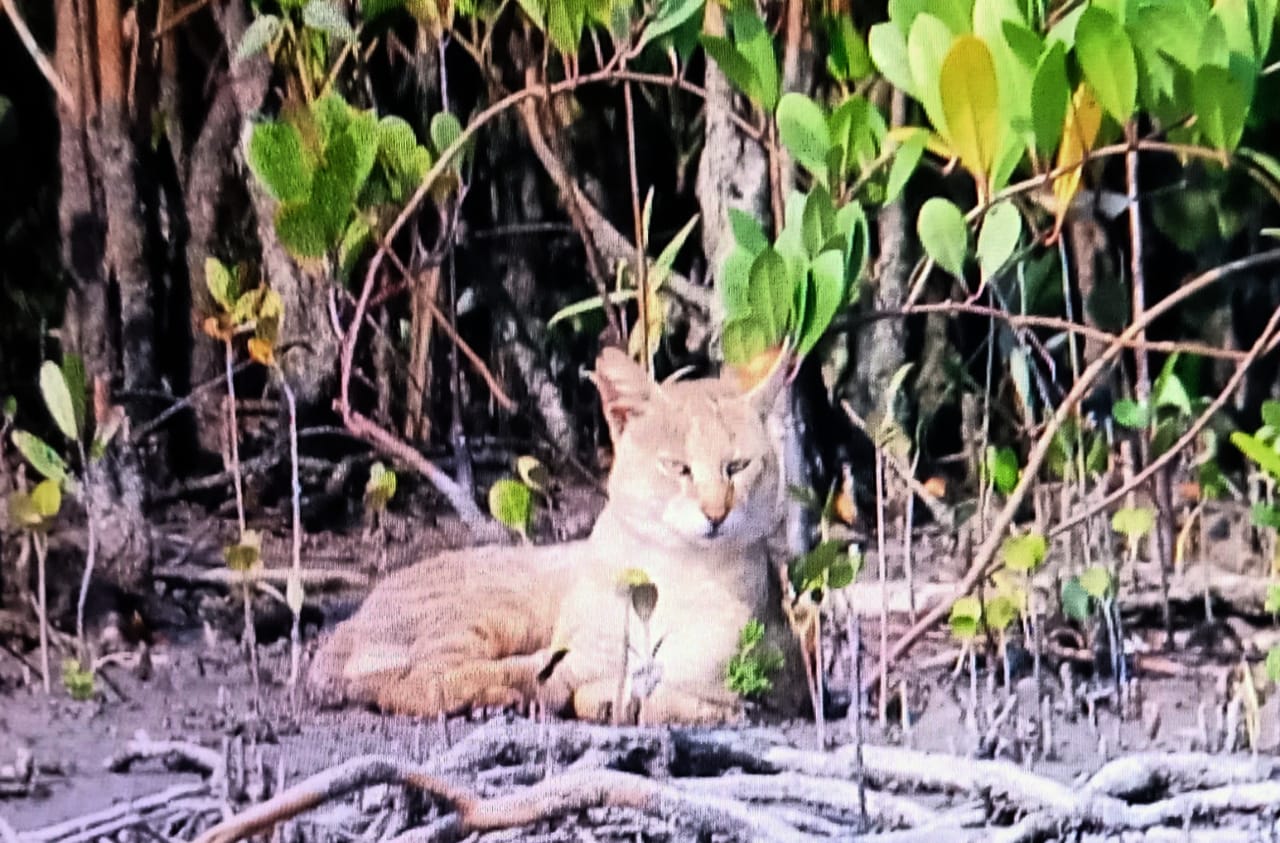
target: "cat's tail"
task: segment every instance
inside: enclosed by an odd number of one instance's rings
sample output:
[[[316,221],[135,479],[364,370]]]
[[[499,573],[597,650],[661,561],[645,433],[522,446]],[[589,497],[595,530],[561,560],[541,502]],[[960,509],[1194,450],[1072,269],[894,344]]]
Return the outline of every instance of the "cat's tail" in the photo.
[[[385,711],[424,716],[455,713],[469,708],[521,705],[537,695],[538,676],[549,663],[552,632],[568,574],[563,564],[545,565],[543,548],[487,547],[442,555],[397,573],[377,585],[356,614],[340,624],[315,655],[307,675],[312,696],[323,705],[356,703],[375,706]]]

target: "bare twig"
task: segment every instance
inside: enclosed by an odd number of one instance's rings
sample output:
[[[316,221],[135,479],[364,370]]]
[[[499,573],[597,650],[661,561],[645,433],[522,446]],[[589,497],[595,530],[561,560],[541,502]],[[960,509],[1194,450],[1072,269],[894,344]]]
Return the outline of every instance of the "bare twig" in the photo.
[[[1121,353],[1124,347],[1120,341],[1114,341],[1083,372],[1054,413],[1047,421],[1029,454],[1018,484],[1007,497],[1005,505],[996,516],[970,567],[955,589],[953,599],[969,592],[987,572],[1005,534],[1037,475],[1052,445],[1055,434],[1102,373]],[[1118,340],[1131,340],[1157,318],[1181,302],[1230,275],[1280,261],[1280,250],[1271,250],[1227,263],[1199,275],[1148,309],[1121,333]],[[952,600],[943,600],[927,612],[894,643],[889,661],[897,659],[947,614]],[[880,679],[878,670],[863,683],[879,684]],[[1156,459],[1143,473],[1157,469],[1163,463]],[[1171,448],[1162,458],[1177,452]],[[1248,367],[1245,361],[1240,368]]]
[[[73,112],[76,108],[76,101],[66,81],[62,78],[38,44],[26,23],[17,10],[15,0],[0,0],[0,6],[7,14],[16,33],[39,70],[49,83],[65,109]]]

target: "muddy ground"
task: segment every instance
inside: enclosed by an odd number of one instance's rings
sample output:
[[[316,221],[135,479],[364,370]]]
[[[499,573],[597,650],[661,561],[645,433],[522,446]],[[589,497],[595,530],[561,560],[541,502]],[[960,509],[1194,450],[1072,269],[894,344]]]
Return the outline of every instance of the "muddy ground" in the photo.
[[[11,642],[0,653],[0,815],[24,840],[73,838],[27,834],[186,782],[199,785],[208,774],[162,758],[145,759],[113,773],[107,766],[139,738],[180,741],[212,749],[237,769],[235,804],[247,805],[319,771],[359,755],[377,753],[422,760],[437,756],[484,720],[484,716],[427,722],[357,710],[323,711],[290,702],[288,636],[283,611],[268,598],[258,604],[262,682],[255,691],[238,637],[239,604],[221,583],[196,581],[182,572],[218,571],[217,538],[227,524],[198,530],[178,524],[157,600],[182,609],[149,631],[150,645],[127,645],[116,662],[105,667],[93,701],[74,702],[55,675],[53,695],[46,697],[34,672],[38,654]],[[1180,752],[1247,753],[1250,739],[1263,755],[1280,750],[1280,707],[1275,694],[1241,695],[1241,659],[1260,655],[1249,625],[1222,606],[1214,624],[1206,625],[1191,599],[1180,607],[1175,650],[1139,656],[1125,706],[1118,706],[1114,679],[1096,668],[1080,639],[1059,638],[1036,676],[1030,655],[1015,646],[1011,651],[1015,681],[1012,695],[985,661],[979,663],[976,688],[967,669],[956,670],[957,647],[941,629],[912,651],[881,722],[878,701],[870,697],[861,731],[868,744],[901,746],[953,756],[1006,760],[1071,787],[1115,757],[1149,751]],[[456,525],[387,523],[375,534],[312,534],[306,541],[305,566],[376,579],[381,573],[460,540]],[[310,588],[306,643],[358,604],[361,587]],[[956,579],[963,565],[948,554],[948,541],[935,535],[917,555],[917,586],[924,592]],[[834,607],[827,640],[832,689],[849,689],[847,604]],[[817,746],[813,722],[755,723],[775,742],[808,750]],[[544,527],[560,537],[582,534],[600,500],[585,491],[567,516]],[[1134,616],[1127,635],[1137,651],[1162,637],[1151,612]],[[880,620],[864,609],[860,627],[867,650],[862,671],[874,667]],[[854,740],[853,719],[843,715],[826,724],[829,745],[846,746]],[[263,550],[268,566],[284,565],[288,544],[277,523]],[[640,825],[626,839],[664,839]],[[625,818],[600,815],[594,819],[625,829]],[[905,628],[905,618],[894,617],[889,638]],[[1050,702],[1047,710],[1037,705],[1037,682]],[[862,577],[874,576],[873,555]]]

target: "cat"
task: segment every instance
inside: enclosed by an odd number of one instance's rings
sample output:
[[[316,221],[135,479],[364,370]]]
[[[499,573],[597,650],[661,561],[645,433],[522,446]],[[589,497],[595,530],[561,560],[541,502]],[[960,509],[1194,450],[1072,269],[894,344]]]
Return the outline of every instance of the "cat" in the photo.
[[[385,711],[424,716],[483,707],[523,706],[537,699],[548,711],[594,721],[640,717],[646,723],[724,723],[742,717],[742,702],[726,685],[726,665],[737,650],[740,631],[753,617],[766,623],[767,645],[781,650],[786,663],[771,699],[772,707],[792,713],[807,703],[794,669],[802,664],[798,644],[783,620],[781,582],[767,547],[782,518],[785,488],[780,459],[779,421],[785,409],[785,366],[782,360],[756,386],[744,391],[731,376],[657,384],[621,350],[605,348],[593,373],[614,447],[607,502],[587,539],[546,546],[484,546],[443,554],[396,573],[375,587],[355,616],[341,623],[319,650],[309,670],[309,684],[321,703],[369,703]],[[626,580],[639,570],[657,590],[647,625],[637,611]]]

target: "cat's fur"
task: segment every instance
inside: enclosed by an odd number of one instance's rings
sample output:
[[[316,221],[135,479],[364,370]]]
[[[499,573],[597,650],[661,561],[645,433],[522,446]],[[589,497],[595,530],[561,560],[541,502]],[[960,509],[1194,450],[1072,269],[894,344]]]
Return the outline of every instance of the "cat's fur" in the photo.
[[[765,620],[773,645],[782,647],[790,669],[777,682],[781,707],[793,710],[803,703],[794,678],[801,656],[783,620],[776,569],[769,563],[768,542],[781,517],[784,491],[774,426],[784,390],[779,370],[746,395],[726,378],[655,384],[623,353],[609,348],[601,355],[594,375],[615,445],[607,503],[588,539],[540,547],[485,546],[444,554],[397,573],[376,587],[357,614],[340,625],[319,651],[310,670],[310,683],[323,699],[367,702],[386,710],[421,715],[524,703],[540,697],[549,710],[600,720],[610,717],[623,666],[624,625],[631,645],[630,673],[643,663],[644,632],[620,578],[626,569],[643,569],[659,594],[648,628],[656,651],[656,681],[639,714],[648,723],[724,721],[740,713],[740,701],[725,688],[725,669],[750,618]],[[544,684],[537,676],[563,652]]]

